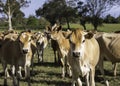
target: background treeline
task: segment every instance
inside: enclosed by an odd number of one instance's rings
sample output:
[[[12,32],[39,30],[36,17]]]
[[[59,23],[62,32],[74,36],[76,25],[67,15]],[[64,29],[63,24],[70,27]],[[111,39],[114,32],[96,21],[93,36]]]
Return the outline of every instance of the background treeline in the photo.
[[[20,10],[23,6],[25,8],[29,7],[30,4],[29,4],[31,0],[25,1],[27,0],[0,0],[0,13],[4,16],[0,18],[0,29],[10,29],[8,30],[15,29],[43,29],[48,25],[53,25],[54,23],[58,23],[61,25],[66,24],[68,29],[71,29],[70,24],[73,23],[80,24],[86,31],[86,24],[90,24],[92,25],[94,30],[97,30],[98,27],[103,25],[103,23],[115,23],[119,24],[120,22],[120,16],[116,17],[112,16],[109,14],[106,16],[102,16],[114,6],[116,6],[120,4],[120,0],[85,0],[85,2],[82,0],[46,0],[42,7],[39,8],[35,11],[36,15],[34,16],[32,15],[27,18],[25,18],[25,14]]]

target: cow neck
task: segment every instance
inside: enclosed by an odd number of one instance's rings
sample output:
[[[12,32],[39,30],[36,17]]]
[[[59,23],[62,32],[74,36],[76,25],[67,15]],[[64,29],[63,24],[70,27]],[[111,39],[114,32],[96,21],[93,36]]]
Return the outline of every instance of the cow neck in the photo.
[[[59,35],[59,39],[57,40],[59,47],[65,50],[68,50],[70,47],[68,43],[69,43],[68,39],[65,38],[61,32]]]

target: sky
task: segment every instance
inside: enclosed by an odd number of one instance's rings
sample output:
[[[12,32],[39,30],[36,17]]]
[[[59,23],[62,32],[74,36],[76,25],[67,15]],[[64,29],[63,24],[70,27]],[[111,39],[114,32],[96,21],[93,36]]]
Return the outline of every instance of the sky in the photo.
[[[25,16],[25,17],[29,17],[31,15],[35,15],[35,11],[39,8],[42,7],[42,6],[45,2],[47,0],[31,0],[31,4],[30,2],[29,7],[25,8],[22,8],[21,11],[24,12]]]
[[[27,8],[22,9],[22,10],[25,14],[25,17],[29,17],[31,15],[35,15],[35,10],[36,10],[41,7],[42,7],[42,6],[45,2],[47,0],[31,0],[30,6]],[[110,14],[115,17],[118,17],[120,14],[120,6],[118,7],[119,6],[114,6],[110,11],[105,14],[105,15]]]
[[[30,2],[29,7],[25,8],[21,8],[22,12],[24,13],[26,18],[27,18],[31,15],[35,15],[35,12],[38,8],[42,7],[42,6],[45,2],[47,0],[31,0],[31,4]],[[119,16],[120,14],[120,6],[118,7],[119,6],[115,7],[117,6],[113,7],[110,11],[105,14],[105,15],[110,14],[115,17]],[[1,18],[1,14],[0,16]]]

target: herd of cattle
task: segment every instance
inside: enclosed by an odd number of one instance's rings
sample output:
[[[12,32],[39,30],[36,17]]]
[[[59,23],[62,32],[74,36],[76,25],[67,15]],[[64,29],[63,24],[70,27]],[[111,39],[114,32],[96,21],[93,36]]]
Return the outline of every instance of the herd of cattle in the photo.
[[[57,63],[56,59],[57,55],[61,63],[62,68],[62,72],[61,76],[64,77],[68,74],[71,78],[72,76],[72,81],[71,85],[74,86],[82,86],[82,83],[80,77],[85,77],[86,81],[86,86],[95,86],[95,72],[96,68],[98,68],[103,76],[106,86],[109,86],[109,83],[105,77],[103,65],[103,62],[105,59],[111,62],[114,66],[114,76],[116,76],[117,61],[118,62],[120,62],[120,34],[118,33],[112,33],[98,32],[94,33],[90,31],[86,31],[79,29],[64,31],[63,32],[62,27],[55,24],[54,26],[50,27],[46,27],[46,30],[43,32],[33,32],[29,30],[23,31],[19,33],[15,31],[9,31],[1,32],[0,35],[0,61],[3,67],[4,75],[4,85],[7,85],[7,77],[9,77],[8,69],[7,65],[9,64],[12,72],[13,85],[15,86],[19,86],[19,81],[22,76],[21,72],[21,68],[24,68],[25,73],[25,77],[28,83],[28,86],[32,86],[30,84],[30,68],[31,66],[33,71],[33,63],[34,55],[37,54],[38,59],[38,63],[43,61],[43,56],[44,50],[48,43],[50,42],[54,52],[55,63],[56,61]]]

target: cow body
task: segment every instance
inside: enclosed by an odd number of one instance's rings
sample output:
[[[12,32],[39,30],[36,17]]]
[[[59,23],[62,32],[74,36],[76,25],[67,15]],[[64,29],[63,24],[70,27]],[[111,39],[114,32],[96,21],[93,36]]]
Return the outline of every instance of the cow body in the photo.
[[[111,61],[114,65],[115,63],[114,67],[115,65],[114,70],[114,74],[116,77],[116,63],[119,62],[120,62],[120,53],[119,48],[120,50],[120,44],[119,46],[120,42],[120,34],[112,33],[104,33],[102,34],[98,37],[96,38],[100,46],[100,52],[101,50],[100,56],[100,60],[98,66],[99,64],[102,73],[104,74],[103,66],[103,62],[104,58],[108,60],[109,61]]]
[[[72,76],[73,80],[72,82],[72,86],[75,86],[75,82],[76,83],[80,86],[82,86],[82,83],[79,77],[80,74],[83,78],[85,76],[86,78],[87,86],[95,86],[95,80],[94,82],[95,72],[95,68],[98,62],[99,58],[99,46],[95,38],[94,39],[90,33],[89,35],[89,33],[85,35],[85,34],[82,30],[78,29],[74,31],[73,30],[72,35],[71,33],[69,38],[70,44],[70,48],[69,57],[68,59],[71,66],[72,72]],[[89,81],[89,74],[90,76],[90,84]]]

